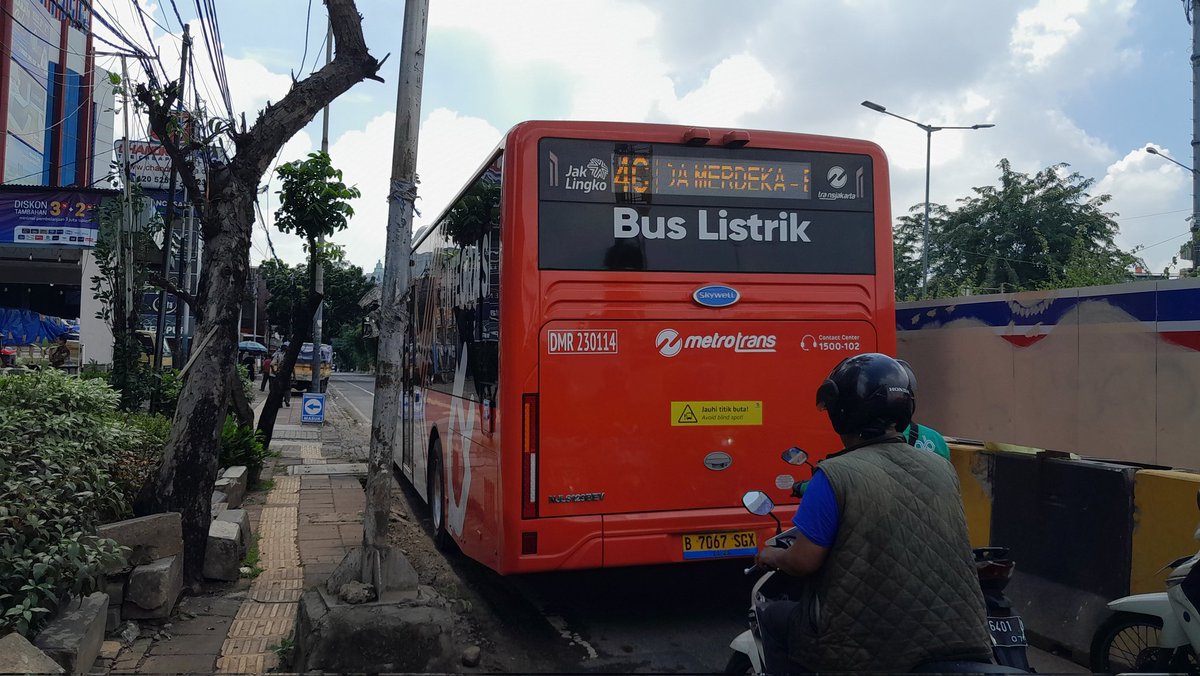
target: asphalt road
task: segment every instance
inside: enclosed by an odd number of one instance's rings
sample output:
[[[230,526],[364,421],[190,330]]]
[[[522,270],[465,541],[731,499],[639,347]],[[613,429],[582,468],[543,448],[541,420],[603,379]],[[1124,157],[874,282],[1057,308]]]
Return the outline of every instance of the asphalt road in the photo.
[[[743,560],[663,566],[552,573],[502,578],[463,558],[450,563],[463,582],[499,607],[517,603],[524,605],[520,617],[543,617],[564,645],[557,646],[579,661],[567,666],[570,671],[711,673],[722,670],[730,654],[729,641],[745,629],[751,581],[741,572],[746,564]],[[366,423],[370,419],[374,383],[372,375],[337,373],[331,378],[330,389],[339,405],[345,405]],[[1032,648],[1029,657],[1040,673],[1081,673],[1087,671],[1077,665]],[[493,610],[504,617],[512,608],[498,607]]]

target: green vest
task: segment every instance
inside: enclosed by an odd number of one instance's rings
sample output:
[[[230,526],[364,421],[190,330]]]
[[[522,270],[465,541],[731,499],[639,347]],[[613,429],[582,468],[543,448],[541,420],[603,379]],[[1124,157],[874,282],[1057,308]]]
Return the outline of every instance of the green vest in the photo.
[[[908,671],[918,664],[938,660],[990,660],[990,635],[987,629],[985,605],[973,561],[957,479],[950,464],[933,454],[897,441],[858,448],[829,458],[820,463],[836,496],[840,517],[838,533],[821,569],[808,580],[806,600],[789,619],[789,650],[792,658],[811,671]]]

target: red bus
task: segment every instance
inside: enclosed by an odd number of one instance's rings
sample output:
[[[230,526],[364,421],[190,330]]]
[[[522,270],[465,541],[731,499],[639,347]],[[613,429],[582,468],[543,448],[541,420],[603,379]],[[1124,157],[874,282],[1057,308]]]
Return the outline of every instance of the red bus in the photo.
[[[445,211],[415,238],[402,432],[395,463],[431,508],[437,540],[502,573],[623,566],[749,555],[775,525],[745,513],[740,498],[746,490],[767,489],[785,518],[795,509],[789,486],[808,475],[780,460],[782,450],[800,444],[817,460],[841,448],[825,417],[814,408],[814,391],[834,365],[849,354],[895,350],[893,272],[887,166],[883,150],[870,142],[790,133],[623,123],[527,122],[514,127]]]

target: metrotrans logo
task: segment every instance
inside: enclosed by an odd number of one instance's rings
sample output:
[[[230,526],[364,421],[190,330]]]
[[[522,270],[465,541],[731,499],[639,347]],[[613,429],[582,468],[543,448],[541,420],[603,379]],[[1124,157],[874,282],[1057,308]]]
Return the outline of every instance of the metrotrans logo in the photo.
[[[659,332],[655,340],[655,347],[663,357],[674,357],[686,350],[730,350],[737,353],[775,353],[777,340],[776,335],[764,334],[726,333],[716,332],[683,336],[676,329],[668,328]]]

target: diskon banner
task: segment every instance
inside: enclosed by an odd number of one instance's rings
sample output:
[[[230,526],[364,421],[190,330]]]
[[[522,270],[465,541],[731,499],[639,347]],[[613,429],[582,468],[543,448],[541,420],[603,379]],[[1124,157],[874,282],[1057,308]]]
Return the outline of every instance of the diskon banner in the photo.
[[[31,191],[0,192],[0,244],[58,245],[88,247],[95,245],[99,227],[95,220],[95,210],[104,196],[98,193]]]

